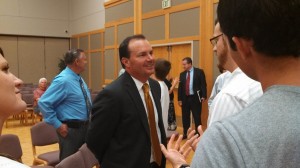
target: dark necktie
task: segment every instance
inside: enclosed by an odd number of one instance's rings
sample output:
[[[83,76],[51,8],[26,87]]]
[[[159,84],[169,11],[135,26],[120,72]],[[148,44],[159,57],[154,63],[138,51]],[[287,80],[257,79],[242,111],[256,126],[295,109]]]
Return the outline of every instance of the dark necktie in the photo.
[[[87,109],[87,116],[88,120],[90,120],[91,108],[92,106],[90,101],[87,95],[87,93],[82,80],[81,77],[80,77],[79,81],[81,89],[83,93]]]
[[[190,71],[187,71],[188,75],[187,73],[186,83],[185,87],[186,86],[185,90],[186,92],[187,97],[188,96],[191,94],[189,93],[190,87]]]
[[[155,118],[154,112],[154,108],[152,102],[149,92],[149,87],[147,83],[145,83],[142,88],[144,92],[145,101],[147,108],[148,112],[148,116],[150,131],[152,146],[154,153],[154,159],[159,166],[161,163],[162,157],[161,148],[160,150],[160,145],[157,132]]]

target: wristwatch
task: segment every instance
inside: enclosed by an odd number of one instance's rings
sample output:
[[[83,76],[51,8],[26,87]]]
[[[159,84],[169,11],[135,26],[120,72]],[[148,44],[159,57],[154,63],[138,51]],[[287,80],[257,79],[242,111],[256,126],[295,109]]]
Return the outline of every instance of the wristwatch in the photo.
[[[182,164],[179,168],[190,168],[190,165],[186,164]]]

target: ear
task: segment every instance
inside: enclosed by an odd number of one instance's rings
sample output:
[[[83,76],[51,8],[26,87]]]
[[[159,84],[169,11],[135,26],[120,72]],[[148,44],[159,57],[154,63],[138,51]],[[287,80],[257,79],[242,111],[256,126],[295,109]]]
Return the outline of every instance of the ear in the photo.
[[[252,53],[251,51],[253,44],[251,40],[243,39],[245,38],[236,37],[232,37],[232,39],[236,45],[237,50],[239,53],[241,57],[241,58],[245,60],[249,58],[249,55],[250,57]]]
[[[121,61],[122,63],[125,67],[129,67],[129,59],[125,57],[122,57]]]

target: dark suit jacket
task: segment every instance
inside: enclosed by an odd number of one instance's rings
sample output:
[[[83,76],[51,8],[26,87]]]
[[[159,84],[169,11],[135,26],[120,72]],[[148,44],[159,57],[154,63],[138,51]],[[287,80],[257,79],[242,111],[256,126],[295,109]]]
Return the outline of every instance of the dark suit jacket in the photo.
[[[126,72],[109,85],[104,88],[95,99],[93,103],[92,116],[92,121],[87,136],[87,145],[99,161],[101,168],[148,168],[150,163],[151,151],[150,128],[149,128],[147,115],[140,95],[134,82],[130,75]],[[166,144],[166,137],[162,117],[162,113],[160,101],[160,85],[156,81],[149,79],[151,90],[159,116],[159,121],[158,123],[161,133],[162,144]],[[165,159],[163,156],[162,167],[165,168]]]
[[[195,95],[196,94],[198,93],[196,92],[200,90],[201,95],[201,98],[205,98],[206,100],[207,96],[206,81],[204,72],[202,69],[196,68],[194,67],[193,85],[193,90]],[[186,94],[185,90],[186,80],[187,71],[183,71],[185,72],[180,73],[180,81],[178,89],[178,101],[182,101],[184,102],[186,98]]]

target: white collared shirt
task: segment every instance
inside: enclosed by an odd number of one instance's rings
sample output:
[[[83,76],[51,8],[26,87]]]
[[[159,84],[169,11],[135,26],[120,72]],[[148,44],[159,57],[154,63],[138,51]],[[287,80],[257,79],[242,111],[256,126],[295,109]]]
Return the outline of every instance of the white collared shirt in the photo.
[[[160,129],[158,125],[158,115],[156,106],[151,92],[151,87],[148,80],[147,81],[146,83],[149,85],[149,89],[150,95],[154,109],[155,119],[156,124],[156,128],[160,144],[162,142],[161,139],[161,133]],[[144,83],[143,83],[135,78],[131,76],[135,83],[140,95],[142,99],[143,103],[146,113],[147,117],[148,115],[148,113],[146,104],[144,96],[144,92],[142,88]],[[153,148],[150,149],[152,149],[150,162],[154,161],[153,150]]]
[[[218,121],[224,118],[239,112],[250,104],[252,103],[263,94],[262,88],[260,83],[251,79],[243,73],[240,69],[241,68],[237,68],[237,69],[233,71],[230,77],[226,86],[217,94],[212,103],[209,110],[209,115],[208,126],[210,126],[213,122]]]

